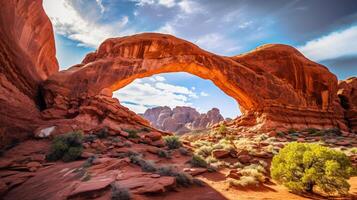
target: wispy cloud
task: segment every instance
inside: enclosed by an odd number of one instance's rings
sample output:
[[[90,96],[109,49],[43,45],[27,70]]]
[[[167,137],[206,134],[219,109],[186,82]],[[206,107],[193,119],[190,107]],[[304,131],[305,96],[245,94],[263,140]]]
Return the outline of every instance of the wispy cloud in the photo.
[[[304,55],[311,59],[316,61],[320,61],[342,57],[347,56],[357,56],[357,26],[352,26],[352,27],[339,31],[333,32],[329,34],[316,39],[312,40],[308,42],[304,45],[298,48]]]
[[[142,79],[138,79],[129,85],[115,92],[114,93],[114,97],[120,99],[121,103],[125,106],[138,113],[143,113],[147,109],[152,107],[161,106],[167,106],[171,107],[180,106],[192,106],[191,100],[199,96],[193,91],[195,90],[180,86],[167,83],[165,77],[157,75],[152,77]]]
[[[121,19],[105,24],[97,22],[97,19],[88,19],[82,16],[78,9],[73,6],[72,2],[65,0],[45,0],[43,4],[47,14],[50,18],[54,26],[55,32],[68,38],[77,41],[81,45],[92,47],[96,47],[102,42],[106,39],[110,37],[114,37],[126,35],[134,33],[135,31],[125,26],[128,24],[129,20],[128,16],[123,16]],[[95,0],[99,7],[101,13],[105,11],[105,9],[101,0]],[[101,15],[96,15],[99,17]]]

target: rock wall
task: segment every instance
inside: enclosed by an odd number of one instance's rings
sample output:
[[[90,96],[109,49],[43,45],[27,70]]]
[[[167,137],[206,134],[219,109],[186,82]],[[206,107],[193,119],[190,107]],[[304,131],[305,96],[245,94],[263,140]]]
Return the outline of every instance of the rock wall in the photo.
[[[199,130],[206,129],[217,123],[224,120],[224,119],[220,113],[219,109],[214,108],[205,113],[200,114],[196,109],[190,107],[184,106],[178,106],[172,109],[166,106],[158,107],[147,109],[143,115],[143,117],[149,121],[152,126],[161,130],[169,132],[174,132],[180,134],[189,132],[195,130]]]
[[[338,90],[339,104],[340,104],[343,110],[345,118],[349,127],[350,127],[352,131],[357,132],[357,79],[356,77],[352,77],[348,79],[343,81],[339,81]]]
[[[42,1],[24,0],[8,0],[4,1],[0,1],[0,120],[0,148],[7,144],[12,143],[22,139],[29,135],[41,122],[40,115],[41,99],[41,95],[38,85],[50,75],[58,71],[58,64],[55,55],[54,37],[51,24],[42,7]]]

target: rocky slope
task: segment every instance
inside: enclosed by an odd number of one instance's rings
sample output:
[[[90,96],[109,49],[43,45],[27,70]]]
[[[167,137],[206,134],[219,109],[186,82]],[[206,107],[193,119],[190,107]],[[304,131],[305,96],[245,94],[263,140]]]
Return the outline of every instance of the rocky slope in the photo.
[[[219,109],[214,108],[205,113],[200,114],[196,109],[190,107],[182,106],[178,106],[172,109],[166,106],[158,107],[147,109],[143,115],[143,117],[149,121],[152,126],[161,130],[169,132],[174,132],[179,134],[189,132],[193,130],[199,130],[206,129],[219,122],[224,120],[223,116],[220,113]]]

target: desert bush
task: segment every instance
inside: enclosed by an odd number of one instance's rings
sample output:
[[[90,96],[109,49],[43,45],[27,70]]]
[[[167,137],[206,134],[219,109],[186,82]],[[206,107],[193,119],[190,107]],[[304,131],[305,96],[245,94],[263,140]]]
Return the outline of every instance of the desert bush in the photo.
[[[243,168],[246,169],[254,169],[261,173],[266,173],[266,171],[264,167],[262,165],[258,164],[252,164]]]
[[[219,128],[218,129],[217,133],[221,135],[224,134],[228,133],[227,132],[227,128],[225,124],[221,124]]]
[[[50,152],[47,155],[47,160],[52,161],[60,160],[61,159],[66,162],[73,161],[80,157],[82,153],[83,149],[82,144],[82,133],[80,132],[69,132],[69,133],[57,136],[53,139]]]
[[[107,138],[108,136],[108,128],[106,127],[99,130],[99,131],[94,134],[99,138],[104,139],[102,138]]]
[[[158,156],[162,158],[169,158],[167,159],[171,158],[171,154],[169,152],[165,150],[159,149],[157,153]]]
[[[255,186],[259,184],[259,183],[254,177],[248,176],[241,176],[239,180],[231,178],[228,178],[227,180],[231,186],[240,186],[244,187],[248,186],[253,185]]]
[[[128,133],[128,138],[138,138],[139,136],[138,135],[138,131],[136,130],[128,129],[123,130]]]
[[[202,156],[202,157],[206,157],[210,155],[211,155],[211,153],[213,149],[211,146],[203,146],[199,147],[196,151],[196,154]]]
[[[314,187],[328,194],[347,194],[350,187],[347,181],[353,170],[351,163],[347,156],[342,152],[331,149],[317,144],[299,143],[294,142],[287,145],[273,158],[271,168],[271,175],[276,181],[285,185],[286,187],[295,192],[313,192]]]
[[[196,155],[193,155],[190,161],[190,164],[194,167],[204,167],[204,168],[208,167],[208,165],[206,161],[201,156],[194,154]]]
[[[128,189],[126,188],[124,188],[117,186],[118,185],[114,183],[111,185],[112,189],[112,194],[111,199],[114,200],[128,200],[132,199],[131,195]]]
[[[257,169],[253,168],[246,167],[244,168],[243,169],[239,171],[242,175],[248,177],[252,177],[258,182],[263,182],[265,181],[265,177],[264,174]]]
[[[150,160],[144,160],[141,155],[133,155],[129,156],[131,163],[138,165],[141,167],[142,171],[149,172],[154,172],[158,169],[157,168],[154,162]]]
[[[177,149],[182,146],[182,145],[178,136],[166,136],[163,138],[165,143],[169,149]]]

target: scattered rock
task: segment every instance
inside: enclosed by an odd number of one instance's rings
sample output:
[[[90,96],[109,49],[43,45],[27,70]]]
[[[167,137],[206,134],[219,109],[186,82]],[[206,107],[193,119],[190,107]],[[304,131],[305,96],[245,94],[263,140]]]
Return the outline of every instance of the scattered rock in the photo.
[[[221,159],[219,158],[224,158],[229,157],[230,153],[229,151],[222,149],[216,149],[211,152],[211,153],[213,157],[217,158]]]
[[[205,168],[184,168],[183,171],[188,173],[193,176],[194,176],[207,172],[207,169]]]
[[[34,135],[37,138],[46,138],[50,136],[51,136],[51,135],[54,131],[56,128],[56,126],[49,126],[51,127],[43,128],[41,127],[35,130]]]

